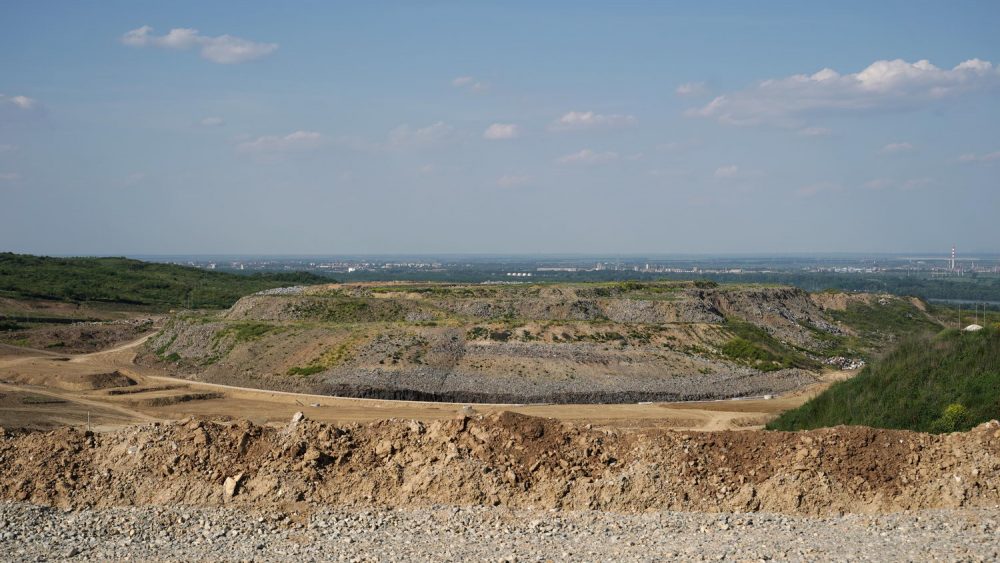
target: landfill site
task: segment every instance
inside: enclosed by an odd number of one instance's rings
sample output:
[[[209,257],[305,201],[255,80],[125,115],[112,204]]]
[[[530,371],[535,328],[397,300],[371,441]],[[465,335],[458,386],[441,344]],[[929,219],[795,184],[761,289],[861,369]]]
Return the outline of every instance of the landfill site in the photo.
[[[768,399],[615,405],[515,405],[369,400],[247,389],[180,379],[134,362],[148,336],[97,352],[62,354],[5,346],[0,357],[0,548],[12,560],[436,560],[815,560],[995,560],[1000,554],[1000,423],[990,422],[963,433],[936,435],[861,427],[840,427],[793,433],[760,430],[762,422],[817,392],[813,387]]]

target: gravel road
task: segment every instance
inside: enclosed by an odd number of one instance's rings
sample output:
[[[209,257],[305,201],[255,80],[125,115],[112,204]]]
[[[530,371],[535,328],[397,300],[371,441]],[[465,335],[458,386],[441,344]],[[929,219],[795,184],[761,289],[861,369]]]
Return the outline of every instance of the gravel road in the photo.
[[[209,509],[146,507],[67,511],[20,503],[0,502],[0,553],[9,561],[80,560],[251,560],[442,561],[446,560],[503,561],[633,561],[676,560],[909,561],[917,560],[988,561],[1000,559],[1000,508],[969,510],[941,510],[873,516],[851,515],[829,518],[807,518],[764,513],[748,514],[722,514],[662,512],[628,515],[607,512],[515,510],[501,508],[355,509],[317,509],[309,514]]]

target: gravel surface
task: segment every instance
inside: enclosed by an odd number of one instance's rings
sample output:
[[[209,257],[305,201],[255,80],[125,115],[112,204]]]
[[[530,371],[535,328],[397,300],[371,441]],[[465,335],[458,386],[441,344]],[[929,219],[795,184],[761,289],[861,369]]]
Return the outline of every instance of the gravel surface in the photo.
[[[11,561],[78,560],[347,560],[351,561],[442,560],[527,561],[562,560],[649,561],[668,559],[688,560],[897,561],[917,560],[988,561],[1000,559],[1000,508],[926,511],[875,516],[853,515],[828,518],[812,518],[770,514],[723,514],[656,512],[634,515],[589,511],[554,511],[443,507],[399,510],[319,509],[308,514],[292,512],[247,512],[223,508],[205,509],[148,507],[71,511],[0,501],[0,558]]]

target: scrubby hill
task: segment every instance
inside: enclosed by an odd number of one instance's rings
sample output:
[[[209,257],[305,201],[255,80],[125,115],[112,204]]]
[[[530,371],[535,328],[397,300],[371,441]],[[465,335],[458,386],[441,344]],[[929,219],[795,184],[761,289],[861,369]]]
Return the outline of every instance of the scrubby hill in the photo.
[[[182,266],[146,262],[123,258],[57,258],[5,253],[0,253],[0,296],[18,299],[42,299],[75,302],[100,302],[144,306],[155,309],[166,309],[178,307],[228,308],[242,296],[265,289],[298,284],[330,283],[329,279],[307,273],[285,273],[245,275],[208,271]]]
[[[938,432],[966,430],[988,420],[1000,418],[1000,330],[989,328],[978,332],[944,331],[933,337],[918,337],[907,340],[887,356],[868,367],[855,378],[837,384],[796,410],[788,411],[768,426],[773,429],[788,430],[810,429],[844,424]]]
[[[447,284],[341,284],[246,296],[223,314],[178,316],[150,343],[143,361],[217,383],[367,397],[497,402],[628,402],[652,400],[684,400],[759,395],[784,392],[815,381],[817,372],[837,357],[859,359],[883,343],[896,338],[898,329],[934,324],[914,301],[886,296],[852,296],[850,302],[818,301],[805,291],[787,287],[744,285],[717,286],[687,282],[639,283],[588,284],[465,285]]]

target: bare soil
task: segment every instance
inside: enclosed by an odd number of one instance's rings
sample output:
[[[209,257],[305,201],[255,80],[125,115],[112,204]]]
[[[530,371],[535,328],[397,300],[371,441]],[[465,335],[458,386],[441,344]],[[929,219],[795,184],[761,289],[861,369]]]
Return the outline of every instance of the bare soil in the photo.
[[[858,427],[841,427],[800,433],[748,432],[605,431],[505,411],[486,416],[460,417],[425,424],[415,421],[386,420],[365,425],[336,426],[302,419],[283,428],[258,426],[246,421],[222,425],[191,420],[168,424],[155,423],[97,435],[74,428],[5,437],[0,455],[0,498],[70,508],[146,505],[232,506],[259,509],[305,504],[404,507],[435,505],[500,505],[512,508],[596,509],[629,512],[655,510],[747,512],[762,511],[813,515],[995,506],[1000,500],[1000,422],[987,423],[969,432],[942,436]]]
[[[487,414],[505,410],[610,428],[665,428],[714,430],[759,428],[783,410],[799,405],[834,381],[849,376],[847,372],[827,371],[818,382],[774,398],[680,403],[649,402],[622,404],[475,404],[342,398],[328,396],[253,389],[174,378],[153,366],[135,365],[135,354],[145,340],[140,339],[122,346],[96,353],[79,355],[60,355],[16,349],[0,350],[0,389],[42,393],[64,401],[59,409],[48,409],[27,420],[21,411],[0,410],[0,427],[55,428],[70,420],[79,425],[85,425],[87,412],[92,414],[92,427],[107,429],[105,422],[119,421],[176,420],[190,416],[219,421],[246,418],[258,424],[284,423],[297,411],[305,412],[311,419],[339,424],[400,418],[430,421],[450,418],[459,414]],[[102,378],[111,373],[126,377],[121,386],[112,388],[85,388],[77,382]]]

